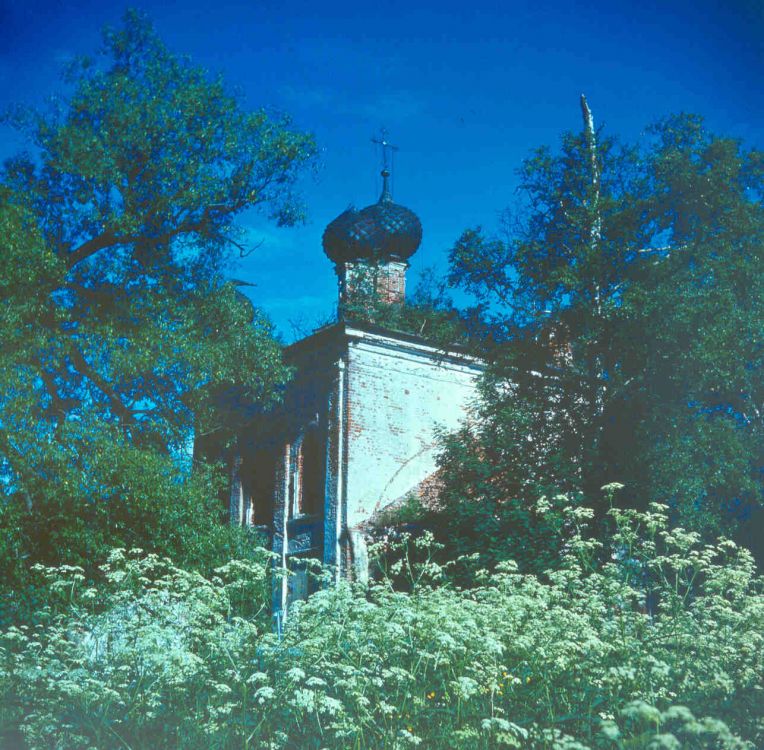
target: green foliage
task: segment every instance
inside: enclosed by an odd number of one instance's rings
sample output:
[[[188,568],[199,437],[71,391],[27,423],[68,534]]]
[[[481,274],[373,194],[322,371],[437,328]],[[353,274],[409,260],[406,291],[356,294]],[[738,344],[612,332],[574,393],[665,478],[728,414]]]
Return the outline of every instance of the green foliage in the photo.
[[[426,555],[427,539],[417,541],[423,560],[406,571],[414,585],[410,592],[395,591],[386,577],[365,590],[346,584],[325,588],[292,609],[282,641],[268,630],[267,551],[257,563],[231,564],[209,579],[182,571],[155,557],[116,551],[105,568],[103,586],[87,588],[81,570],[70,566],[43,571],[53,595],[37,627],[6,629],[0,650],[0,691],[6,726],[19,725],[29,747],[97,748],[402,748],[411,745],[429,748],[629,749],[638,748],[755,748],[764,741],[762,682],[764,673],[764,596],[750,554],[728,541],[704,546],[694,533],[669,529],[666,507],[654,506],[647,513],[613,511],[613,542],[604,547],[585,531],[591,512],[581,508],[567,512],[572,533],[561,566],[544,577],[520,573],[514,563],[505,562],[473,588],[463,591],[447,584],[448,571]]]
[[[496,399],[490,389],[498,385],[489,371],[482,385],[481,419],[442,439],[439,472],[442,483],[437,513],[430,522],[456,554],[477,554],[481,565],[491,567],[502,560],[514,559],[523,571],[541,571],[556,565],[570,532],[565,521],[565,509],[580,497],[580,482],[575,474],[564,481],[561,476],[572,441],[566,414],[559,399],[555,410],[545,409],[539,389],[549,385],[520,380],[507,388]],[[526,462],[518,467],[519,453]]]
[[[651,129],[648,142],[639,148],[624,146],[593,132],[564,136],[560,153],[539,149],[519,170],[525,202],[507,224],[505,238],[489,238],[478,230],[466,231],[451,251],[451,281],[476,296],[473,317],[482,323],[489,369],[483,384],[483,402],[473,431],[449,442],[442,461],[458,513],[470,497],[503,515],[528,514],[540,497],[554,496],[551,488],[596,499],[599,487],[618,480],[626,485],[619,499],[628,506],[655,500],[670,503],[677,522],[707,534],[735,531],[742,517],[762,507],[764,452],[764,387],[761,334],[764,329],[764,225],[762,154],[733,140],[710,135],[697,117],[684,116],[665,120]]]
[[[352,289],[340,306],[339,315],[345,320],[370,323],[392,330],[423,337],[438,345],[445,347],[467,343],[467,330],[446,290],[445,282],[437,279],[433,269],[424,270],[413,292],[404,302],[391,302],[381,297],[378,289],[377,278],[380,271],[376,265],[369,264],[364,275],[359,272]]]
[[[247,412],[242,403],[262,408],[275,401],[288,374],[270,326],[221,276],[233,249],[242,245],[236,218],[246,209],[261,208],[283,224],[299,219],[293,189],[296,176],[316,151],[310,137],[291,129],[287,121],[244,109],[221,82],[168,51],[142,16],[131,11],[120,29],[106,31],[100,55],[79,61],[68,71],[70,97],[51,113],[17,112],[10,118],[30,136],[35,156],[19,155],[0,169],[0,290],[4,303],[0,365],[0,569],[5,590],[23,585],[31,562],[95,565],[111,545],[143,546],[204,567],[236,541],[234,533],[221,538],[213,466],[200,466],[191,473],[190,441],[212,435],[223,445]]]

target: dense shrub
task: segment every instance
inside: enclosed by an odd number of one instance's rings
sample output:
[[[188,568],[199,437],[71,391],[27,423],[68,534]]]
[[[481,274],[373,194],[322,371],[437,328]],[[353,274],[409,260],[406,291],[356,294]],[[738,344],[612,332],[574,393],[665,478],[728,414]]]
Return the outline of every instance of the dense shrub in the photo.
[[[428,561],[409,567],[403,555],[394,574],[410,577],[411,591],[395,591],[387,577],[364,589],[345,583],[323,589],[292,609],[281,639],[270,629],[268,552],[257,563],[229,564],[210,579],[184,572],[155,557],[115,551],[98,589],[86,588],[77,568],[44,570],[59,603],[50,604],[39,627],[6,630],[0,648],[2,716],[8,727],[18,726],[29,748],[400,748],[417,745],[423,748],[755,748],[764,742],[764,604],[761,581],[747,552],[728,541],[705,547],[694,534],[668,528],[665,508],[654,505],[649,513],[615,511],[616,532],[608,549],[586,536],[586,510],[570,510],[569,522],[575,529],[561,568],[542,576],[523,574],[510,562],[482,575],[480,585],[462,591],[449,583],[449,569]],[[427,538],[414,541],[426,553]]]

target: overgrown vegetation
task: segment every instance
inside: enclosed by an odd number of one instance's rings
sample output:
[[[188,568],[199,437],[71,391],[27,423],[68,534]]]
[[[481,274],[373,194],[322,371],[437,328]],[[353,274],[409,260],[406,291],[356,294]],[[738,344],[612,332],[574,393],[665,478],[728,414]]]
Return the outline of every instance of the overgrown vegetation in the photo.
[[[380,270],[372,263],[368,263],[365,275],[359,273],[352,290],[341,304],[338,313],[341,319],[377,325],[392,330],[424,338],[441,347],[466,346],[469,342],[469,330],[448,293],[445,281],[437,277],[433,269],[427,269],[421,274],[418,284],[403,302],[391,302],[381,297],[377,289],[376,277]]]
[[[422,564],[408,565],[404,547],[394,574],[408,577],[411,591],[399,591],[382,575],[366,590],[345,583],[325,588],[294,609],[280,641],[269,623],[270,588],[265,550],[257,562],[229,563],[208,579],[138,551],[113,553],[97,587],[90,587],[77,567],[40,570],[53,597],[32,625],[4,632],[0,652],[0,685],[7,743],[16,726],[31,748],[300,748],[567,748],[687,748],[755,748],[764,741],[764,597],[751,555],[728,540],[705,546],[694,533],[669,528],[666,507],[653,506],[648,513],[612,511],[615,533],[606,546],[587,533],[588,509],[569,509],[565,517],[573,532],[558,569],[538,576],[520,573],[511,561],[478,575],[479,584],[463,591],[449,583],[450,568],[431,561],[431,538],[415,541]]]

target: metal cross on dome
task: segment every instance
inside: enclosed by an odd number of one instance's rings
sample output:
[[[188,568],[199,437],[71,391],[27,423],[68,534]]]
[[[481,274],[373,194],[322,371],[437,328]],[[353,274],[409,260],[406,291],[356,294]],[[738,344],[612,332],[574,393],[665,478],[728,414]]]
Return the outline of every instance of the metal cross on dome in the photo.
[[[379,138],[371,138],[372,142],[381,146],[382,150],[383,167],[381,173],[383,181],[382,193],[380,197],[380,203],[390,202],[392,199],[389,180],[391,174],[392,158],[394,152],[398,150],[398,147],[390,143],[387,139],[388,133],[385,128],[381,128]]]
[[[383,165],[383,169],[386,171],[390,171],[391,164],[391,160],[390,156],[392,152],[398,151],[398,147],[392,144],[387,140],[388,132],[386,128],[381,128],[379,138],[372,137],[372,142],[382,147]]]

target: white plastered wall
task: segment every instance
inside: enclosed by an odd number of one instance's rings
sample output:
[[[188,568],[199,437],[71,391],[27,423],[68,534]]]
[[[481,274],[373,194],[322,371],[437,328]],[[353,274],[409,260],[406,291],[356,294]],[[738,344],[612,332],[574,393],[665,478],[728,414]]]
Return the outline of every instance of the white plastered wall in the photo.
[[[476,381],[481,369],[477,361],[465,356],[445,355],[434,347],[363,331],[351,331],[348,351],[346,412],[347,458],[345,473],[348,528],[357,526],[372,515],[413,490],[436,471],[436,428],[451,430],[460,427],[476,397]]]

